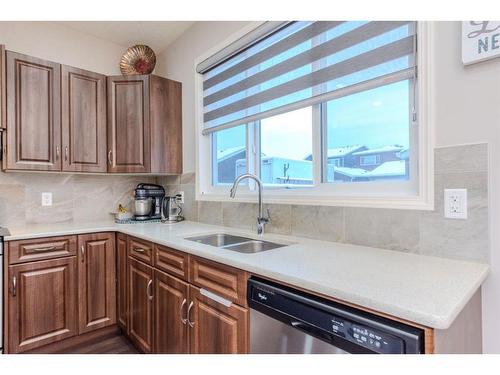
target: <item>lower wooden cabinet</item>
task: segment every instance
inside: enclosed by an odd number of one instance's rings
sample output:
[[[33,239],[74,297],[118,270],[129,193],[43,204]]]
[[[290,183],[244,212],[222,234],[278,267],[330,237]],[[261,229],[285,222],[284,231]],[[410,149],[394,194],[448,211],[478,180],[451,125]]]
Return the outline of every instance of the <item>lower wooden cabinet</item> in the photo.
[[[8,353],[20,353],[76,335],[78,330],[77,298],[78,292],[76,281],[77,269],[76,256],[9,266],[8,273],[9,290],[8,299]]]
[[[189,300],[189,284],[158,270],[154,270],[154,285],[155,283],[154,294],[154,353],[185,354],[189,353],[188,334],[188,326],[186,317]]]
[[[139,349],[145,353],[151,353],[153,348],[153,268],[129,256],[128,286],[129,314],[128,328],[127,332],[130,339]]]
[[[80,334],[111,325],[116,324],[116,262],[114,233],[97,233],[78,236],[78,246],[79,250],[78,261],[79,331]]]
[[[190,327],[190,352],[194,354],[242,354],[248,352],[248,309],[232,304],[228,307],[201,294],[200,289],[191,285],[189,289],[189,297],[193,304],[187,316]]]
[[[127,246],[127,236],[122,234],[117,234],[116,240],[117,274],[117,317],[118,323],[123,330],[126,331],[128,323],[128,307],[127,284],[127,267],[128,263]]]

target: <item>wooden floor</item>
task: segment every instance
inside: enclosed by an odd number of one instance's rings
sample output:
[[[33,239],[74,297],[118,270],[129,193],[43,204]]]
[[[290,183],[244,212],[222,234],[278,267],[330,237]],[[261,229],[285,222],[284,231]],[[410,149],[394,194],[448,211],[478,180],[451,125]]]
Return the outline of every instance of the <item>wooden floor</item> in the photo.
[[[139,353],[126,337],[120,334],[116,334],[116,335],[78,345],[56,352],[56,354],[137,354]]]

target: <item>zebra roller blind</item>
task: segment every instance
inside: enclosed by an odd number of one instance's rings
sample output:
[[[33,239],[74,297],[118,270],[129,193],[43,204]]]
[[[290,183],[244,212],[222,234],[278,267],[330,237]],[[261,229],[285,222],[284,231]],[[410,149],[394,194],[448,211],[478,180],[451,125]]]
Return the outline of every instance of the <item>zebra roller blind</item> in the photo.
[[[196,68],[203,76],[203,134],[239,125],[346,95],[402,80],[415,78],[417,66],[416,55],[416,23],[405,21],[328,21],[308,22],[277,23],[274,30],[266,30],[265,36],[260,35],[243,47],[239,46],[237,54],[233,45],[228,48],[233,53],[225,57],[224,50],[217,54],[219,61],[203,62]]]

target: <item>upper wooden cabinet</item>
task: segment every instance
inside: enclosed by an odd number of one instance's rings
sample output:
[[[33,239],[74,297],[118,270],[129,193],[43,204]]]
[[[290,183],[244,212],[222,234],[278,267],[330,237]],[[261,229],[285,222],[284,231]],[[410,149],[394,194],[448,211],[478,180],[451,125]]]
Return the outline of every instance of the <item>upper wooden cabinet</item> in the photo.
[[[62,66],[61,70],[62,132],[62,170],[78,172],[107,172],[106,152],[107,148],[106,141],[106,77],[103,75],[67,66]]]
[[[61,130],[60,107],[60,65],[55,63],[9,51],[6,51],[6,86],[7,130],[6,139],[7,155],[4,168],[15,170],[33,170],[56,171],[61,170]]]
[[[113,76],[108,78],[108,171],[119,173],[182,173],[182,135],[181,112],[181,83],[152,75],[139,75],[137,76]]]

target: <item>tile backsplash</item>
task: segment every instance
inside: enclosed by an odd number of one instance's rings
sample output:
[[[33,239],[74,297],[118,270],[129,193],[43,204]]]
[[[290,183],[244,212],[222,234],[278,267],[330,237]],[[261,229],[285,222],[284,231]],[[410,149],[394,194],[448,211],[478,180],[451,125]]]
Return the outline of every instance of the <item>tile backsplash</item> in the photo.
[[[0,225],[9,227],[17,227],[29,224],[62,223],[69,222],[84,222],[113,219],[109,212],[116,210],[119,203],[125,204],[129,203],[136,185],[140,182],[155,182],[157,178],[149,176],[122,176],[71,174],[0,172]],[[52,206],[41,206],[41,192],[52,192],[53,196]]]
[[[435,207],[433,211],[402,210],[388,209],[269,204],[272,221],[266,227],[266,231],[276,233],[383,248],[393,250],[474,261],[489,262],[488,221],[488,153],[487,144],[474,144],[435,149]],[[189,220],[246,229],[255,229],[255,219],[257,215],[257,205],[251,203],[195,201],[194,174],[189,173],[181,176],[158,177],[157,182],[164,185],[169,195],[181,190],[185,192],[185,217]],[[468,220],[445,219],[443,213],[443,197],[445,188],[466,188],[468,192]]]

